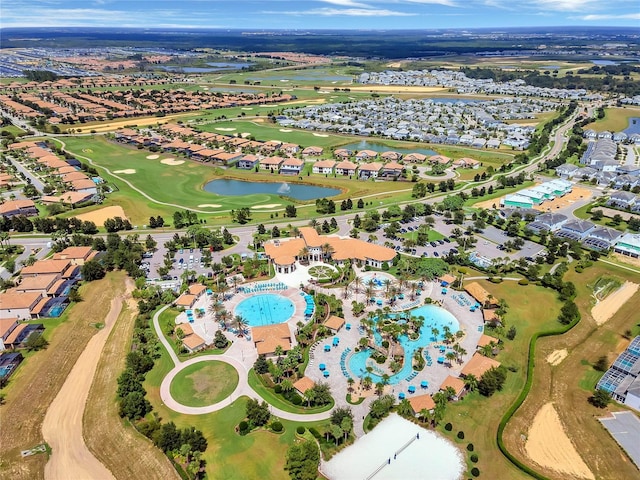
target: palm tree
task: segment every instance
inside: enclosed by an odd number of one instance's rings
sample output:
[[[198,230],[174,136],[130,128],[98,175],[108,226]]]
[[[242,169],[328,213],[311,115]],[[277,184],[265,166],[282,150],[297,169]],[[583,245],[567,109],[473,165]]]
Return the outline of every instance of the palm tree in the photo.
[[[303,263],[308,263],[309,251],[309,249],[305,246],[298,252],[298,257],[302,264]]]
[[[347,381],[348,385],[348,390],[350,393],[353,392],[353,388],[355,381],[353,378],[349,377]]]
[[[244,332],[247,326],[247,323],[245,319],[240,315],[236,315],[234,318],[234,327],[236,328],[238,337],[242,337],[244,336]]]
[[[369,302],[372,297],[373,299],[374,291],[373,284],[367,283],[365,287],[365,296],[367,300],[367,304]]]
[[[452,362],[454,359],[455,361],[456,355],[454,352],[450,351],[448,352],[447,352],[445,356],[449,365],[450,367]]]
[[[328,260],[335,251],[335,248],[331,245],[328,243],[326,243],[321,246],[322,253],[325,260]]]
[[[377,382],[375,386],[376,394],[379,396],[381,396],[384,390],[384,384],[381,382]]]
[[[373,382],[371,377],[367,375],[367,376],[364,377],[362,381],[363,387],[365,390],[369,390],[371,387]]]
[[[475,390],[478,386],[478,380],[476,376],[472,374],[470,374],[465,376],[464,381],[466,389],[471,392]]]

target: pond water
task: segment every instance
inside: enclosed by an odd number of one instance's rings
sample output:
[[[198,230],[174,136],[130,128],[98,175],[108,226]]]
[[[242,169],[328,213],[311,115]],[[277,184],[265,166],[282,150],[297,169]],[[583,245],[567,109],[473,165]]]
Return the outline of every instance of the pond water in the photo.
[[[224,196],[238,196],[254,194],[268,194],[279,195],[292,198],[298,200],[311,200],[338,195],[342,191],[338,189],[302,184],[289,184],[283,181],[277,182],[257,182],[223,179],[219,179],[211,181],[204,185],[204,190],[208,192]]]
[[[436,151],[429,149],[420,148],[410,149],[393,147],[386,145],[365,140],[362,141],[345,145],[338,148],[344,148],[352,151],[371,150],[378,152],[395,151],[405,155],[411,153],[420,153],[428,156],[437,155]]]
[[[633,117],[629,118],[629,125],[624,131],[627,135],[640,134],[640,117]]]
[[[617,61],[607,60],[591,60],[591,64],[592,63],[595,65],[603,66],[618,65],[621,63]]]
[[[205,64],[210,67],[193,67],[171,66],[157,66],[156,68],[161,70],[173,72],[196,73],[218,72],[239,70],[246,67],[253,65],[252,63],[240,63],[218,62],[210,62]]]

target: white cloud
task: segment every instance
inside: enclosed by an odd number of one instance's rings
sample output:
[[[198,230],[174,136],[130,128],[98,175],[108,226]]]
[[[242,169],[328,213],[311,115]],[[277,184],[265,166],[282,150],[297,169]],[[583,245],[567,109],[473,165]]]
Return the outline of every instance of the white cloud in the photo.
[[[373,8],[369,6],[369,5],[351,0],[319,0],[325,3],[326,3],[334,5],[346,7],[365,8]]]
[[[617,15],[611,14],[594,14],[582,16],[577,18],[588,21],[609,20],[623,19],[640,20],[640,13],[632,13],[628,14],[621,14]]]
[[[451,0],[405,0],[408,2],[406,3],[423,4],[433,4],[445,6],[456,7],[462,6]]]
[[[574,11],[578,12],[590,9],[595,6],[602,5],[602,2],[598,0],[536,0],[535,3],[540,8],[559,11]]]
[[[307,16],[311,15],[326,16],[348,16],[361,17],[384,16],[414,16],[418,14],[414,13],[409,13],[385,9],[363,8],[348,8],[344,9],[332,8],[320,8],[303,11],[288,11],[284,12],[274,11],[265,11],[261,13],[269,14]]]

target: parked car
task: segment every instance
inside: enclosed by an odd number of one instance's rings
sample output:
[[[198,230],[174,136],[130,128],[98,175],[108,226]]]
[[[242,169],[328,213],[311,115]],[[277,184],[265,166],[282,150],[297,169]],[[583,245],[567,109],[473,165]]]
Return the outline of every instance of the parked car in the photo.
[[[451,241],[449,237],[445,237],[443,238],[444,242],[448,243],[452,242]]]
[[[438,257],[440,256],[438,252],[437,251],[433,253],[434,257]]]

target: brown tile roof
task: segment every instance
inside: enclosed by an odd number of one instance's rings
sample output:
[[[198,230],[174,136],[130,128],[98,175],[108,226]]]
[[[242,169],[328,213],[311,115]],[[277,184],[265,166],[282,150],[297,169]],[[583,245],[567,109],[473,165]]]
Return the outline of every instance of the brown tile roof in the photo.
[[[336,163],[336,161],[332,160],[328,159],[330,160],[324,160],[318,161],[314,163],[314,167],[321,168],[331,168],[335,167]]]
[[[477,378],[480,379],[485,372],[494,367],[500,367],[500,362],[484,356],[476,352],[469,361],[463,368],[461,372],[463,376],[473,375]]]
[[[496,309],[482,309],[483,317],[484,321],[487,322],[491,323],[498,322],[500,321],[500,317],[496,314]]]
[[[43,312],[42,311],[48,302],[49,301],[49,297],[43,297],[36,305],[36,306],[31,309],[31,314],[39,315]]]
[[[345,323],[345,321],[343,318],[333,315],[331,315],[324,323],[324,325],[331,329],[336,331],[340,329]]]
[[[17,318],[7,318],[5,319],[0,319],[0,338],[4,338],[9,330],[14,327],[14,326],[17,322]]]
[[[403,165],[397,162],[393,161],[392,162],[388,162],[388,163],[384,165],[384,169],[391,170],[399,170],[401,171],[404,167]]]
[[[499,339],[496,338],[485,334],[482,334],[477,344],[479,348],[490,344],[493,343],[497,345],[499,343]]]
[[[176,330],[181,330],[184,334],[186,336],[190,335],[194,333],[193,329],[190,323],[183,323],[176,326]]]
[[[278,156],[274,157],[267,157],[261,160],[261,162],[260,162],[262,166],[268,165],[269,166],[279,166],[283,163],[284,159],[281,157],[276,157]]]
[[[61,251],[53,255],[53,260],[66,260],[87,259],[90,255],[92,251],[92,247],[86,246],[71,246],[73,247],[68,247]]]
[[[183,345],[192,351],[200,349],[206,345],[204,339],[195,333],[190,335],[185,336],[182,340]]]
[[[295,261],[295,257],[293,256],[285,255],[281,255],[275,258],[274,259],[274,263],[278,265],[285,266],[291,265],[296,262]]]
[[[60,278],[60,274],[41,274],[41,275],[25,277],[22,280],[20,284],[15,287],[17,291],[24,291],[47,290]]]
[[[406,155],[405,155],[404,159],[407,161],[423,162],[426,160],[427,156],[423,154],[413,152],[415,153],[410,153]]]
[[[194,303],[196,301],[196,297],[193,295],[185,293],[184,293],[177,298],[175,302],[177,306],[191,307]]]
[[[8,345],[13,344],[15,343],[18,336],[28,327],[28,323],[21,323],[11,332],[4,342]]]
[[[282,166],[290,166],[299,167],[303,166],[305,162],[302,160],[295,158],[292,157],[285,160],[282,164]]]
[[[314,387],[315,386],[315,382],[311,379],[308,377],[304,376],[293,384],[294,388],[300,392],[302,394],[303,394],[308,390]]]
[[[36,261],[33,265],[22,268],[21,274],[23,277],[33,275],[46,274],[50,274],[54,273],[58,274],[62,274],[71,264],[70,260],[66,259],[60,260],[42,260]]]
[[[413,410],[417,415],[421,410],[425,409],[428,411],[435,409],[435,403],[432,398],[428,393],[423,395],[413,396],[408,399],[408,400]]]
[[[31,308],[39,301],[42,296],[40,292],[26,292],[24,293],[13,290],[8,290],[5,292],[0,294],[0,308],[3,310],[16,309]]]
[[[440,277],[440,279],[441,281],[450,284],[454,282],[456,278],[456,277],[450,274],[445,274]]]
[[[35,208],[35,203],[31,200],[8,200],[1,204],[0,205],[0,215],[4,215],[4,214],[13,212],[17,210],[22,210],[31,208]]]
[[[452,387],[455,392],[456,396],[459,396],[465,388],[465,384],[463,380],[457,377],[449,375],[440,386],[440,390],[443,391],[447,389],[447,387]]]
[[[356,170],[357,166],[355,163],[348,161],[345,160],[340,162],[336,165],[336,169],[349,170]]]
[[[477,282],[473,282],[464,286],[465,291],[468,293],[484,306],[488,302],[491,304],[496,304],[497,300],[491,296],[492,295]]]
[[[269,354],[274,353],[277,346],[281,346],[284,352],[291,349],[291,333],[287,323],[282,323],[280,324],[270,325],[255,327],[251,327],[251,333],[254,344],[259,354]]]
[[[359,169],[361,171],[380,171],[383,167],[384,166],[380,163],[376,162],[371,163],[360,164]]]
[[[188,290],[191,295],[197,296],[204,292],[205,291],[207,287],[201,284],[193,284],[189,286]]]

